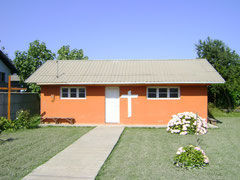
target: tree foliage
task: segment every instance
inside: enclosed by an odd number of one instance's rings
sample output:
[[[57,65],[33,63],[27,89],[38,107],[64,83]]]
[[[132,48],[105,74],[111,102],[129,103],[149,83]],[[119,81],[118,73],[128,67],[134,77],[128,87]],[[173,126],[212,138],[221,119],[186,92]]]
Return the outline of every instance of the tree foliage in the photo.
[[[18,70],[19,74],[18,74],[22,83],[32,74],[43,64],[48,60],[53,60],[56,56],[52,51],[47,48],[45,43],[38,40],[34,40],[36,41],[31,42],[27,51],[16,51],[15,54],[14,64]],[[57,51],[58,55],[57,59],[62,60],[84,60],[88,59],[88,57],[83,55],[85,54],[84,53],[82,49],[76,49],[70,50],[70,46],[68,44],[67,46],[63,46]],[[27,85],[28,91],[36,92],[40,93],[40,87],[35,84],[31,83]]]
[[[6,52],[6,48],[3,46],[1,46],[0,49],[8,58],[8,53]],[[0,42],[1,44],[1,39]]]
[[[209,37],[205,41],[200,40],[196,46],[197,54],[199,58],[203,58],[207,59],[225,80],[226,82],[225,84],[213,85],[209,86],[208,92],[209,96],[209,100],[214,103],[218,107],[227,108],[231,110],[237,106],[240,106],[240,58],[238,54],[233,50],[232,50],[220,40],[214,40]]]
[[[55,55],[51,50],[47,49],[46,44],[43,42],[39,42],[39,40],[34,40],[36,41],[31,42],[27,51],[16,51],[15,54],[14,64],[16,67],[19,73],[18,75],[19,75],[21,82],[23,82],[34,72],[46,61],[49,60],[53,60],[55,57]],[[34,84],[28,84],[28,90],[29,90],[33,92],[39,92],[40,90],[39,86],[38,86]]]
[[[84,53],[82,49],[76,49],[70,50],[70,46],[68,45],[64,46],[63,46],[58,50],[57,54],[58,52],[58,56],[57,59],[60,60],[87,60],[88,58],[88,56],[84,56]]]

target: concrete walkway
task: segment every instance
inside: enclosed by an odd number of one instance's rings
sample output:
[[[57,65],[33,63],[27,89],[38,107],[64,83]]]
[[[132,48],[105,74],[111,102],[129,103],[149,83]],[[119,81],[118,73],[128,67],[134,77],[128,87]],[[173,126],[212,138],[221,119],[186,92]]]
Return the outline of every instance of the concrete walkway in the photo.
[[[84,135],[71,145],[48,161],[34,170],[28,175],[23,178],[25,180],[64,180],[62,179],[74,180],[78,179],[87,180],[94,179],[104,162],[108,157],[119,138],[124,128],[125,127],[117,127],[99,126]]]

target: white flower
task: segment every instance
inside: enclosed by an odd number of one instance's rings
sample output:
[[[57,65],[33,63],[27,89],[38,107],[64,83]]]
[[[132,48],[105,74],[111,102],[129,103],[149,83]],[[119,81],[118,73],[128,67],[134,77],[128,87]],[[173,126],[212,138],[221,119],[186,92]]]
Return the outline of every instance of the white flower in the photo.
[[[176,115],[173,115],[172,118],[173,119],[177,119],[180,118]]]
[[[184,131],[179,134],[181,135],[187,135],[187,133],[188,132]]]
[[[184,147],[179,147],[178,150],[182,150],[183,148]]]
[[[207,128],[207,122],[205,120],[203,123],[203,127]]]
[[[171,133],[176,133],[176,131],[172,129],[171,128]]]
[[[179,130],[175,129],[177,130],[171,130],[172,133],[179,133],[181,131]]]
[[[181,155],[182,152],[187,152],[182,148],[184,147],[180,147],[177,152],[178,154],[178,151]]]
[[[177,122],[176,121],[175,125],[179,125],[181,123]]]
[[[195,119],[197,119],[197,115],[191,112],[190,111],[189,116]]]
[[[180,118],[182,118],[184,115],[185,114],[179,113],[176,115]]]
[[[176,154],[180,155],[182,153],[179,151],[178,150]]]
[[[170,127],[174,125],[175,124],[171,121],[169,121],[168,126],[170,126]]]
[[[183,147],[179,147],[181,148],[178,148],[178,151],[182,152],[183,151]]]

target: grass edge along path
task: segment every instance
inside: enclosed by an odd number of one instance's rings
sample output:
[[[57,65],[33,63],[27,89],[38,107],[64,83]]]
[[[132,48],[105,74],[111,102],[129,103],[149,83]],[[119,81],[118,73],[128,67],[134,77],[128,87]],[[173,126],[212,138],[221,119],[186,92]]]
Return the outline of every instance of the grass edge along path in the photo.
[[[0,145],[0,179],[20,179],[28,174],[37,167],[41,165],[63,150],[74,142],[87,132],[95,127],[42,127],[37,129],[27,129],[21,130],[14,132],[4,132],[0,135],[0,139],[4,140]]]
[[[102,170],[103,172],[103,170],[108,163],[108,162],[111,158],[113,155],[114,149],[116,149],[118,145],[121,141],[121,138],[124,133],[126,129],[126,127],[125,127],[122,132],[120,136],[119,137],[118,141],[117,142],[114,146],[112,150],[107,158],[104,162],[100,169],[99,170],[97,176],[95,178],[96,180],[99,179],[100,174],[99,176],[99,174]]]

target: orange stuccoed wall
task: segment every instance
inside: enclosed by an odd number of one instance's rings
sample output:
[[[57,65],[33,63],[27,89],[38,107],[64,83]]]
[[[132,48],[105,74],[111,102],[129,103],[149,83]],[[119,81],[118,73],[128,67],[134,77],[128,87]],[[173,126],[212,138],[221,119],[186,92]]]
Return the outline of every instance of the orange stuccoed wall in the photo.
[[[146,93],[147,89],[147,86],[142,86],[119,86],[120,90],[120,95],[127,94],[130,89],[133,94],[138,94],[138,98],[132,99],[132,117],[128,117],[127,99],[119,97],[120,99],[120,124],[151,125],[166,125],[171,118],[172,115],[182,112],[190,111],[199,114],[202,118],[207,118],[207,85],[188,85],[180,86],[180,99],[174,100],[147,99]],[[105,86],[86,86],[86,99],[60,99],[60,86],[54,85],[55,86],[49,85],[47,86],[41,86],[41,113],[43,117],[61,117],[65,118],[67,117],[74,118],[76,124],[105,124]]]

